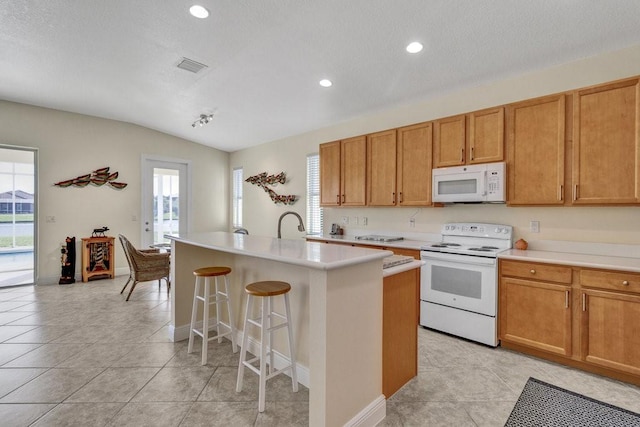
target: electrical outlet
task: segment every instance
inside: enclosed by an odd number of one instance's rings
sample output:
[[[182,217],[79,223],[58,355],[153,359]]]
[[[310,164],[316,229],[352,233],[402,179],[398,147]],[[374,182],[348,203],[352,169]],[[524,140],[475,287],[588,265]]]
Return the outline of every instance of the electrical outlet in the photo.
[[[530,231],[533,233],[539,233],[540,231],[540,222],[538,221],[530,221]]]
[[[352,224],[357,225],[359,225],[359,217],[355,216],[357,217],[353,217]]]
[[[362,224],[363,226],[367,226],[368,224],[368,218],[366,217],[362,217]]]
[[[55,223],[56,221],[56,220],[55,216],[46,216],[45,221],[48,223]]]
[[[137,222],[137,217],[134,213],[131,217],[131,221],[135,222],[136,220]]]
[[[347,216],[343,216],[342,219],[342,224],[349,224],[349,217]]]
[[[409,219],[409,226],[412,228],[416,227],[415,226],[415,217],[414,219],[413,217]]]

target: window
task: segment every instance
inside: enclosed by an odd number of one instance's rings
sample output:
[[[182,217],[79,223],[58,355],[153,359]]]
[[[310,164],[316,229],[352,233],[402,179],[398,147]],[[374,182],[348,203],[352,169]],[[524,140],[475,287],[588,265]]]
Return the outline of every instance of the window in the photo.
[[[307,229],[309,234],[322,234],[323,230],[323,211],[320,205],[320,191],[319,162],[319,154],[311,154],[307,156],[307,211],[306,215],[307,219]]]
[[[233,168],[233,191],[232,198],[233,196],[232,217],[233,227],[242,227],[242,220],[243,216],[242,211],[243,177],[243,168]]]

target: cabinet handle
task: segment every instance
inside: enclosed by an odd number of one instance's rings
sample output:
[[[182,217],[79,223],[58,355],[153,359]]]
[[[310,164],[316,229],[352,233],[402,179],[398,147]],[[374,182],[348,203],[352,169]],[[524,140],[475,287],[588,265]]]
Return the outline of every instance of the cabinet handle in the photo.
[[[342,198],[342,203],[345,203],[345,196],[343,193]]]
[[[559,190],[559,200],[562,201],[563,201],[563,185],[560,185]]]
[[[472,145],[471,150],[471,160],[474,160],[474,148]]]
[[[536,272],[536,270],[535,269],[531,269],[530,272],[531,274],[535,274]]]
[[[573,194],[573,200],[576,201],[577,201],[578,197],[578,184],[576,184],[574,185]]]
[[[462,148],[461,151],[461,163],[464,163],[464,148]]]
[[[338,194],[337,197],[337,204],[340,204],[340,194]]]
[[[585,312],[586,310],[586,295],[584,292],[582,295],[582,311]]]
[[[566,290],[565,293],[565,308],[569,308],[569,290]]]
[[[392,192],[392,204],[395,204],[395,192]]]
[[[629,285],[629,282],[626,280],[625,279],[622,283],[622,285],[627,286]]]
[[[399,202],[402,203],[403,203],[403,194],[401,191],[399,194],[400,198]]]

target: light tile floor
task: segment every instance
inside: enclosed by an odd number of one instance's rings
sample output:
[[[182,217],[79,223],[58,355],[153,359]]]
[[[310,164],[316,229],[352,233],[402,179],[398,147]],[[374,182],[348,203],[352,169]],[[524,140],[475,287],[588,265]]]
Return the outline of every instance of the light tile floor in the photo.
[[[0,289],[0,424],[4,426],[218,426],[303,426],[308,424],[308,390],[301,385],[299,393],[292,393],[289,377],[280,376],[268,382],[266,412],[257,413],[257,377],[246,372],[244,392],[235,393],[238,354],[232,354],[230,342],[210,342],[208,364],[201,367],[199,351],[187,355],[186,342],[170,343],[167,329],[171,307],[164,284],[160,291],[156,282],[139,284],[128,303],[119,292],[126,278],[120,277],[113,280],[98,280],[87,283]],[[530,376],[640,413],[640,388],[501,349],[494,349],[421,328],[419,332],[419,375],[387,401],[387,416],[381,426],[502,426]]]

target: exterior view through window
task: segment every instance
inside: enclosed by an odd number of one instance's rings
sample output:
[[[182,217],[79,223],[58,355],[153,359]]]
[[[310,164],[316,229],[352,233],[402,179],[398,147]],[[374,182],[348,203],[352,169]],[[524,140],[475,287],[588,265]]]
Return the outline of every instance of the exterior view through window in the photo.
[[[33,284],[35,279],[34,269],[35,211],[35,161],[36,155],[35,151],[25,149],[0,147],[0,287],[12,286],[26,284]]]

